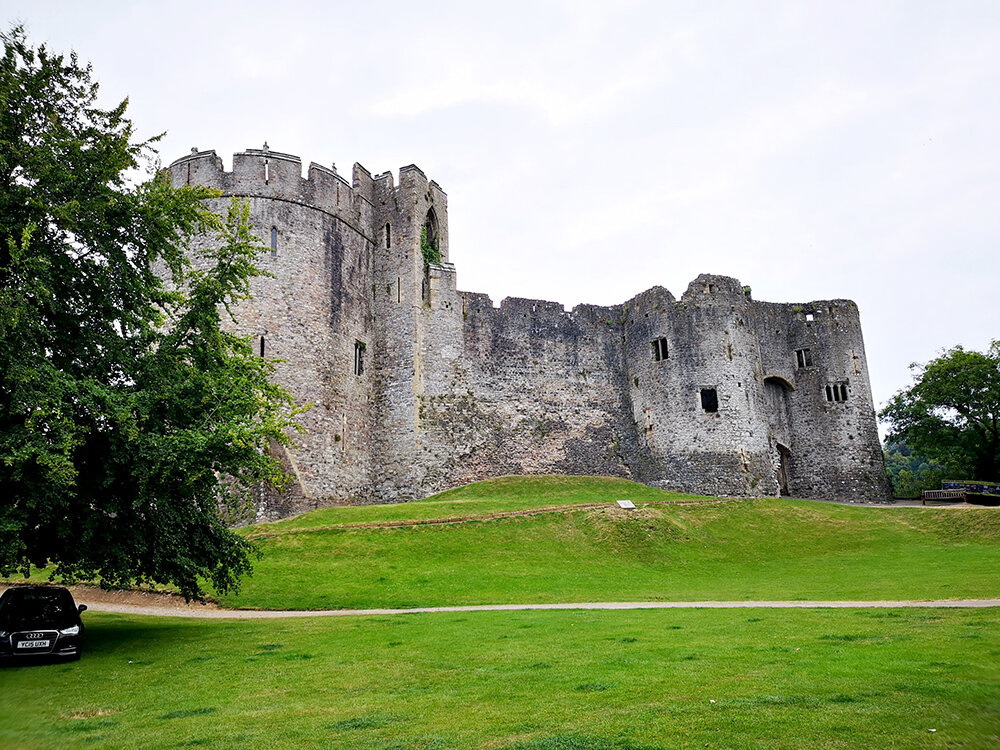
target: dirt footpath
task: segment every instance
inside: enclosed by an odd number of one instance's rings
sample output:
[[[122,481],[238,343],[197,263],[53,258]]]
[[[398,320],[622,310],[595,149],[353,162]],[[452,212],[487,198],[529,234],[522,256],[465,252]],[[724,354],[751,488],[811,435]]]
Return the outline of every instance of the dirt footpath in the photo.
[[[176,614],[220,609],[215,603],[204,603],[186,602],[184,598],[175,594],[137,590],[104,590],[95,586],[77,585],[68,587],[76,602],[85,604],[96,611],[120,611],[108,607],[122,606],[156,610],[156,613],[169,614]],[[12,585],[0,583],[0,593]]]

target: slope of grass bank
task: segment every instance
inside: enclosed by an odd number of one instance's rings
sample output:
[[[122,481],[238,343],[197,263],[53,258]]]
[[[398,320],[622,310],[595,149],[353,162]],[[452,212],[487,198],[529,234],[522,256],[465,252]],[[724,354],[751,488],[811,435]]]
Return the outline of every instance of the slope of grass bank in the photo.
[[[259,540],[264,556],[239,596],[223,597],[222,603],[235,607],[295,609],[432,606],[454,604],[631,600],[905,599],[994,597],[1000,594],[1000,512],[987,508],[866,508],[782,499],[735,500],[719,504],[675,505],[648,502],[670,496],[620,479],[531,477],[493,480],[405,505],[323,509],[285,522],[247,529],[252,537],[259,529],[270,535]],[[524,508],[581,504],[626,497],[640,506],[635,512],[603,507],[445,525],[392,528],[328,528],[342,523],[398,521],[410,518],[444,518]]]
[[[624,499],[642,502],[705,500],[705,497],[660,490],[619,478],[551,475],[506,477],[479,482],[450,490],[422,499],[399,504],[333,507],[315,510],[289,519],[250,527],[244,532],[251,536],[286,533],[291,530],[316,529],[349,524],[371,524],[481,516],[497,513],[596,503],[609,503]]]
[[[682,747],[782,748],[939,747],[996,747],[1000,742],[1000,621],[996,610],[752,610],[733,611],[500,612],[266,621],[198,621],[85,613],[89,642],[82,662],[3,670],[0,746],[31,750],[85,746],[108,748],[388,748],[532,750],[659,750]]]

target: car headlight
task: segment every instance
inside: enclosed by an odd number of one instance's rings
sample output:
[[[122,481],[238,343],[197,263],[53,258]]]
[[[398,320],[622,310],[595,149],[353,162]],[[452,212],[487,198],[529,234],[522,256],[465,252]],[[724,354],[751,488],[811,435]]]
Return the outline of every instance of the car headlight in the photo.
[[[70,636],[74,635],[78,635],[80,631],[80,627],[78,625],[74,625],[70,627],[59,631],[61,635]]]

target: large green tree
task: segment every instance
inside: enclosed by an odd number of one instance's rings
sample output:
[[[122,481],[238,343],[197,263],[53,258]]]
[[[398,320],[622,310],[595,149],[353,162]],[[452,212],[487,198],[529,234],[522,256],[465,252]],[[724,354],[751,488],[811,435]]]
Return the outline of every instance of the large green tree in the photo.
[[[1000,341],[994,341],[985,353],[964,350],[960,345],[924,365],[913,365],[915,385],[897,393],[881,413],[880,418],[890,426],[889,441],[902,442],[916,455],[940,464],[964,478],[995,482],[1000,480]]]
[[[135,141],[124,103],[102,110],[89,66],[29,44],[22,28],[3,35],[4,52],[0,67],[0,575],[27,574],[33,566],[53,565],[55,580],[98,579],[113,586],[150,582],[175,584],[186,597],[202,597],[206,581],[219,590],[233,589],[251,566],[254,548],[230,529],[225,520],[245,507],[261,483],[280,487],[286,477],[268,449],[286,441],[295,413],[287,392],[268,381],[273,365],[254,355],[248,342],[226,331],[223,316],[248,293],[250,279],[262,273],[254,263],[262,247],[251,231],[246,207],[235,203],[225,221],[207,211],[200,202],[211,194],[202,188],[173,188],[153,170],[154,141]],[[188,238],[203,231],[219,234],[218,250],[189,260]],[[131,179],[145,165],[153,177],[145,182]]]

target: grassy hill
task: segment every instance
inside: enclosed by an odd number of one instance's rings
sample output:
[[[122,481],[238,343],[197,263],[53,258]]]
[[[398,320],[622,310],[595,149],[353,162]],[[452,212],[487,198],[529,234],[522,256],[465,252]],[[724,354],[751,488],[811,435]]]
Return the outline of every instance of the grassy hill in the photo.
[[[297,609],[430,606],[452,604],[634,600],[873,599],[995,597],[1000,573],[1000,512],[986,508],[871,508],[772,498],[699,503],[691,496],[664,492],[622,480],[590,477],[519,477],[482,482],[407,504],[323,509],[284,521],[250,527],[243,532],[259,541],[264,556],[239,596],[223,597],[222,604],[235,607]],[[561,506],[559,511],[445,524],[386,527],[379,525],[477,516]],[[609,503],[632,498],[639,509],[626,512]],[[566,508],[600,502],[602,507]]]

